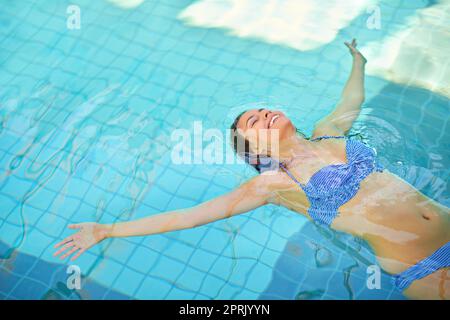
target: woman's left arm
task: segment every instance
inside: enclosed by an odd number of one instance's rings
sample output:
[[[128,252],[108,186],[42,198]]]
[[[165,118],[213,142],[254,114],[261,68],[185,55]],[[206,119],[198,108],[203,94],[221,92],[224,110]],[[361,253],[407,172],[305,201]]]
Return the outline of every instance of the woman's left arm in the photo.
[[[355,39],[353,39],[352,43],[345,43],[353,57],[353,61],[351,73],[342,93],[340,101],[332,113],[331,113],[317,123],[314,130],[313,137],[325,135],[345,135],[350,129],[353,123],[358,116],[365,98],[364,89],[364,72],[365,64],[367,61],[363,55],[356,48],[357,44]]]

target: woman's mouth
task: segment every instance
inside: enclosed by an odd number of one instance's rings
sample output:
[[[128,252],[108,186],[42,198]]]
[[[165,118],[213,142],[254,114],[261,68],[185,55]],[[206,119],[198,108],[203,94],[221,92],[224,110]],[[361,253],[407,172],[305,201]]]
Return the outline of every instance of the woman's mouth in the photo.
[[[278,115],[274,115],[271,119],[269,123],[268,128],[271,128],[275,122],[280,116],[281,115],[276,114]]]

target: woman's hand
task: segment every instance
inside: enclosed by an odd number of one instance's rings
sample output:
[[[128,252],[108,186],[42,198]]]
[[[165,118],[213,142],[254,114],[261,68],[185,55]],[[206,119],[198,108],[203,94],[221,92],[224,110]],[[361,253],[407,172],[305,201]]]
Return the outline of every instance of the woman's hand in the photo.
[[[355,60],[361,60],[364,64],[368,61],[367,60],[356,47],[357,47],[356,39],[353,39],[351,43],[345,42],[343,43],[349,48],[350,52]]]
[[[54,257],[62,254],[59,259],[63,259],[71,255],[73,255],[71,262],[78,258],[81,254],[91,247],[100,242],[108,236],[109,228],[108,226],[96,223],[82,223],[78,224],[73,224],[68,226],[68,228],[73,229],[79,229],[78,232],[66,238],[54,246],[55,248],[62,247],[54,253]]]

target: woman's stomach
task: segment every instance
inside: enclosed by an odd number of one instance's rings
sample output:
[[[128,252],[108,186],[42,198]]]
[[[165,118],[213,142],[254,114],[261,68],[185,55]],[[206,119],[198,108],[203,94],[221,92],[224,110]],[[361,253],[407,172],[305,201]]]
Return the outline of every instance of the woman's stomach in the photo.
[[[371,174],[362,181],[358,193],[348,202],[341,207],[339,216],[334,220],[332,227],[340,231],[347,232],[365,239],[370,244],[384,269],[389,272],[398,273],[430,255],[441,246],[450,240],[450,217],[449,208],[442,205],[424,195],[404,180],[385,169],[384,172],[375,172]]]

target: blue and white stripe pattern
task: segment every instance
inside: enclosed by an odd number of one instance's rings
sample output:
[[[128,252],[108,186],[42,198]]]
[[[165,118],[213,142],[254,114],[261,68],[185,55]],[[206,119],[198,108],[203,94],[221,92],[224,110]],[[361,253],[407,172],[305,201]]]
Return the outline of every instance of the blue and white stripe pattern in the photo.
[[[359,190],[360,182],[371,173],[375,171],[382,171],[383,167],[376,161],[376,155],[374,150],[365,144],[359,141],[347,138],[346,147],[347,163],[326,166],[315,173],[306,184],[300,183],[289,171],[284,164],[280,163],[280,168],[288,174],[302,189],[305,193],[310,203],[310,207],[308,213],[312,219],[318,222],[329,226],[338,214],[339,207],[352,199]],[[311,140],[334,138],[345,138],[345,136],[322,136]]]
[[[442,268],[450,267],[450,242],[447,242],[430,256],[424,259],[402,272],[398,274],[393,276],[393,280],[394,284],[399,290],[403,290],[409,286],[413,281],[417,280],[429,275]]]

